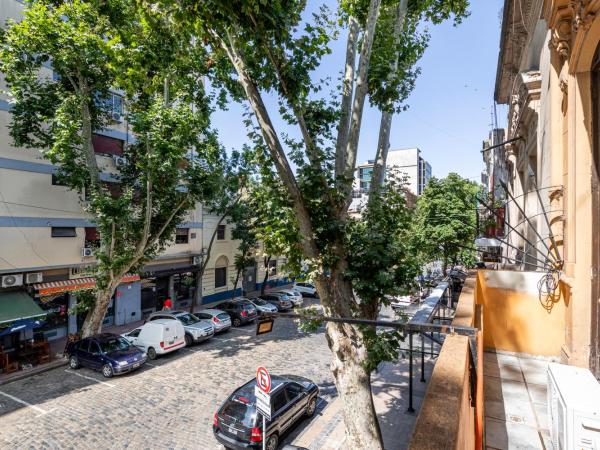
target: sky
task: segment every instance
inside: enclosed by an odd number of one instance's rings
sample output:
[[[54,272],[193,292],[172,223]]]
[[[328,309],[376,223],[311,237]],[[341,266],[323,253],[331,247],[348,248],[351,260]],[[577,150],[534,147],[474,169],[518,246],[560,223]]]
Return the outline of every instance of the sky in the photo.
[[[422,157],[431,164],[434,177],[443,177],[453,171],[466,178],[479,182],[483,164],[480,152],[483,140],[488,137],[492,123],[493,97],[499,46],[502,0],[472,0],[470,10],[472,14],[456,27],[450,21],[430,28],[431,40],[425,53],[418,65],[421,69],[421,73],[407,102],[409,109],[394,116],[390,140],[390,149],[420,147]],[[213,125],[218,129],[222,144],[228,149],[239,148],[247,141],[246,131],[241,122],[242,107],[233,103],[227,111],[217,112],[213,118]],[[358,163],[374,158],[377,143],[380,115],[378,111],[367,107],[364,114],[358,156]],[[335,79],[343,67],[345,44],[343,37],[332,45],[333,54],[326,57],[315,74],[315,78],[328,75]],[[286,132],[296,135],[295,130],[290,130],[275,113],[272,119],[279,134]],[[506,122],[506,107],[498,104],[497,113],[498,126],[504,127]],[[267,95],[265,102],[270,110],[277,111],[275,99]]]

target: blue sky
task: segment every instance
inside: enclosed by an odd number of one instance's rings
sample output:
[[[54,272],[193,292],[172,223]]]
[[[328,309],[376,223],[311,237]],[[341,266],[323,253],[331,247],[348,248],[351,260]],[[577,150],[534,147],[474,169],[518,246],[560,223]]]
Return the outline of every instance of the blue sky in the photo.
[[[408,101],[409,109],[394,117],[390,141],[391,148],[419,147],[424,158],[431,163],[434,176],[442,177],[451,172],[456,172],[465,177],[478,180],[483,166],[480,152],[482,140],[487,138],[490,130],[494,86],[499,45],[501,0],[471,1],[471,15],[455,28],[450,22],[430,28],[431,42],[419,64],[422,71],[415,88]],[[212,122],[219,131],[222,143],[229,149],[238,148],[246,141],[246,132],[241,121],[241,105],[231,105],[229,111],[216,113]],[[358,157],[359,162],[373,158],[377,142],[380,113],[367,107],[365,112]],[[340,41],[333,44],[333,54],[327,57],[315,76],[331,75],[335,79],[343,66],[344,42]],[[286,127],[275,114],[273,118],[278,132],[295,132]],[[506,120],[505,107],[498,106],[498,124],[503,127]],[[275,99],[267,97],[266,102],[272,111],[276,111]]]

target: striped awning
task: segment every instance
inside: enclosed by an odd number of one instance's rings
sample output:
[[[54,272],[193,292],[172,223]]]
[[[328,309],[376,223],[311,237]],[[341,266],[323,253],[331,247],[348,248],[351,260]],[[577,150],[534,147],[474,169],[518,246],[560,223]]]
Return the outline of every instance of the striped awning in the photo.
[[[33,286],[37,294],[41,296],[93,288],[96,286],[96,279],[93,277],[84,277],[81,278],[34,284]],[[140,276],[136,274],[127,274],[121,278],[121,283],[127,283],[140,280]]]

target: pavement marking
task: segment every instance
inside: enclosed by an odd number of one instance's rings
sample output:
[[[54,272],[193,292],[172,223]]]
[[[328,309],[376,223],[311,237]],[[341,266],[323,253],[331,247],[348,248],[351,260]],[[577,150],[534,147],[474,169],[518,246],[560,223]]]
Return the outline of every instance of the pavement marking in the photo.
[[[107,382],[95,379],[96,378],[86,376],[70,370],[65,368],[65,372],[78,376],[82,378],[97,382],[98,383],[108,386],[112,388],[116,386],[115,385]]]
[[[18,403],[28,407],[39,413],[41,413],[36,416],[37,417],[48,413],[52,411],[47,411],[39,406],[33,405],[25,401],[11,395],[4,392],[0,391],[0,395],[2,395]]]

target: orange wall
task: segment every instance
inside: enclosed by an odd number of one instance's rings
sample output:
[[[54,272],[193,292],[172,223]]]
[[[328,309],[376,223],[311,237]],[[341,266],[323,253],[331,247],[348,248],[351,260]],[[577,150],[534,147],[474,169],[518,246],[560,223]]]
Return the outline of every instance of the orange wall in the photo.
[[[547,356],[559,356],[565,340],[565,310],[569,300],[565,295],[566,289],[560,289],[552,300],[545,297],[540,301],[537,284],[544,273],[536,272],[496,271],[479,270],[477,282],[476,303],[483,305],[483,339],[485,348]]]

